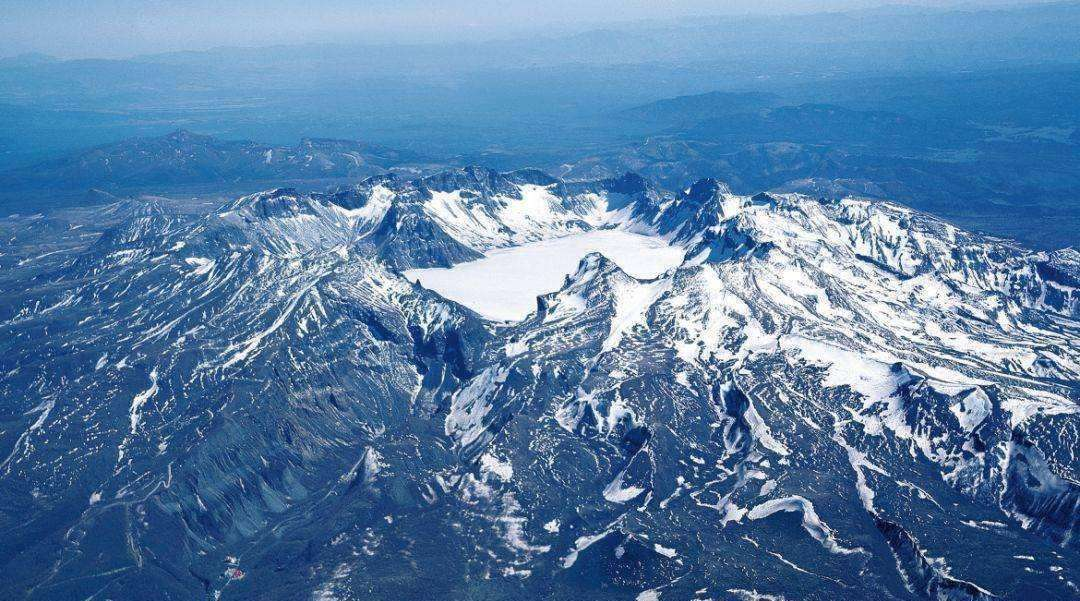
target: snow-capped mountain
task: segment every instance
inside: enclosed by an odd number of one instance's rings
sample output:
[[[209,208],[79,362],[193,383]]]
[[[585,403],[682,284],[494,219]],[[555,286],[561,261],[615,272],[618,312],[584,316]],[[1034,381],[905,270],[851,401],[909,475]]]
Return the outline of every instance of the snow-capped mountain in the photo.
[[[854,199],[830,201],[789,194],[738,196],[712,179],[666,194],[636,176],[570,184],[532,170],[506,173],[468,167],[414,180],[384,174],[334,193],[306,195],[286,188],[240,198],[197,220],[146,204],[54,270],[7,277],[0,303],[0,532],[4,598],[207,598],[896,599],[1075,598],[1080,592],[1080,256],[1074,248],[1046,254],[970,233],[898,205]],[[539,296],[523,319],[485,319],[496,289]]]

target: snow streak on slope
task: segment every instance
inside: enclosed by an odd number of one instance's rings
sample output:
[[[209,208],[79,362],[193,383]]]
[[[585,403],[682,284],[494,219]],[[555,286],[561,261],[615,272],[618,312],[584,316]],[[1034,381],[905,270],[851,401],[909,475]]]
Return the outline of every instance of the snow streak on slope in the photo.
[[[483,259],[457,264],[450,268],[435,268],[404,271],[407,277],[451,300],[461,303],[485,317],[497,320],[520,320],[535,310],[537,296],[559,289],[567,275],[575,271],[581,259],[590,252],[600,252],[636,278],[653,279],[682,262],[683,249],[669,245],[661,238],[617,230],[596,230],[487,252]]]

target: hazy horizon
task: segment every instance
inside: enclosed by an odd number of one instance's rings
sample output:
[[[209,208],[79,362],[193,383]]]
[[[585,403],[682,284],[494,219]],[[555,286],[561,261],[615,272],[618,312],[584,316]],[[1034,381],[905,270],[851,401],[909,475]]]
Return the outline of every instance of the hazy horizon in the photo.
[[[443,2],[368,0],[359,7],[342,0],[325,0],[313,4],[290,0],[263,2],[244,0],[225,7],[207,0],[178,4],[159,1],[111,0],[76,2],[69,0],[13,0],[6,8],[6,18],[0,25],[0,58],[39,53],[63,59],[97,58],[116,59],[148,54],[205,50],[222,47],[256,47],[318,43],[441,43],[558,35],[651,21],[668,22],[684,18],[747,15],[792,15],[894,7],[911,7],[941,10],[1047,4],[1053,0],[995,0],[928,2],[924,0],[733,0],[719,7],[706,0],[672,0],[668,2],[577,2],[557,0],[539,6],[519,1],[502,3],[491,0]]]

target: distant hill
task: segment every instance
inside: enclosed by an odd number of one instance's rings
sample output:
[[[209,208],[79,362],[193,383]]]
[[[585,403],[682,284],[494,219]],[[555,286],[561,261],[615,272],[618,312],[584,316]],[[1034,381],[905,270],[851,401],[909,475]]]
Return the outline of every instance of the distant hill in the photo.
[[[728,92],[716,91],[702,94],[682,96],[665,99],[633,107],[619,112],[618,117],[652,125],[673,126],[692,124],[730,115],[757,111],[778,106],[783,102],[779,96],[770,93],[750,92]]]
[[[30,52],[7,57],[0,58],[0,68],[13,68],[36,67],[57,62],[58,59],[49,55],[41,53]]]
[[[752,143],[785,142],[854,145],[858,146],[920,149],[932,145],[938,146],[965,145],[986,135],[979,128],[941,120],[919,120],[895,112],[855,110],[829,104],[802,104],[795,106],[784,106],[712,117],[683,128],[683,132],[692,139]]]
[[[34,189],[67,190],[89,188],[110,189],[210,183],[227,183],[365,177],[385,173],[395,168],[414,166],[422,161],[418,155],[355,141],[327,139],[304,139],[294,147],[275,146],[249,141],[227,141],[178,129],[161,137],[134,138],[96,147],[57,159],[0,173],[0,182],[8,189]]]

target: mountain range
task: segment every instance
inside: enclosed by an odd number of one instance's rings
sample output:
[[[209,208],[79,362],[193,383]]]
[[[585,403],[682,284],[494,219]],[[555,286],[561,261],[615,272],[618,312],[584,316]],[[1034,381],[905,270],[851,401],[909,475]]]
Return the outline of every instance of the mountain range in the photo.
[[[635,174],[569,182],[532,169],[506,172],[466,166],[423,176],[384,172],[326,194],[279,188],[237,198],[206,214],[181,214],[162,201],[126,199],[86,211],[81,219],[109,221],[103,232],[46,259],[20,255],[0,281],[0,469],[0,597],[30,599],[520,599],[1071,599],[1080,594],[1080,255],[1074,247],[1051,252],[969,232],[899,204],[854,198],[829,200],[793,193],[740,194],[711,178],[668,193]],[[682,258],[654,278],[633,277],[636,249],[620,259],[581,250],[559,287],[541,293],[525,319],[502,321],[482,316],[483,294],[451,301],[414,274],[431,270],[510,283],[533,271],[500,269],[499,261],[521,248],[566,254],[554,241],[608,233],[663,246]],[[79,231],[80,223],[53,223],[41,233]],[[282,169],[306,169],[307,160],[281,158]],[[483,258],[491,271],[459,271]]]
[[[476,160],[493,161],[514,169],[535,165],[566,180],[581,181],[610,178],[631,170],[664,188],[677,189],[704,177],[720,177],[740,195],[765,190],[835,198],[850,195],[899,201],[949,219],[969,229],[1015,239],[1043,251],[1074,244],[1078,215],[1073,195],[1080,183],[1072,167],[1080,165],[1079,147],[1067,135],[1069,129],[994,126],[943,119],[914,118],[890,111],[854,110],[835,105],[810,103],[789,106],[770,94],[717,92],[676,98],[634,107],[608,116],[621,130],[647,132],[641,140],[619,144],[585,145],[569,155],[532,155],[517,151],[428,158],[416,153],[354,141],[308,138],[291,147],[246,141],[230,141],[180,130],[158,137],[133,138],[68,154],[44,162],[0,172],[0,202],[8,213],[90,204],[103,192],[119,195],[213,196],[208,203],[286,183],[302,191],[325,190],[328,184],[350,184],[370,176],[392,172],[408,176],[424,175]]]
[[[223,186],[239,183],[352,178],[358,179],[388,172],[394,167],[406,171],[424,161],[419,155],[354,141],[326,139],[303,139],[294,147],[283,147],[247,141],[229,141],[180,129],[162,136],[128,139],[78,152],[31,166],[13,169],[0,174],[8,190],[84,190],[91,187],[118,190],[134,187],[148,188],[204,184]]]
[[[764,190],[834,197],[852,195],[897,201],[950,219],[970,229],[1021,240],[1028,245],[1048,250],[1074,243],[1078,212],[1072,200],[1080,183],[1075,174],[1080,163],[1080,148],[1072,138],[1073,127],[1025,127],[1019,113],[1000,123],[984,108],[983,118],[952,114],[941,108],[916,117],[893,110],[856,109],[825,102],[784,103],[769,94],[713,92],[650,103],[617,113],[625,129],[637,128],[650,132],[636,140],[583,151],[569,160],[552,161],[551,171],[567,179],[604,178],[632,170],[665,187],[679,188],[704,177],[719,177],[742,195]],[[928,83],[909,80],[907,89],[874,91],[884,96],[910,94],[922,104]],[[1057,123],[1073,122],[1066,109],[1056,112]],[[916,101],[909,98],[906,103],[905,111],[915,110]],[[961,90],[942,90],[941,94],[963,96]],[[1009,106],[1019,106],[1005,96],[998,101]],[[1053,79],[1060,87],[1067,87],[1059,77]],[[865,104],[852,97],[850,104]],[[964,105],[962,97],[953,106]]]

